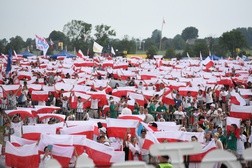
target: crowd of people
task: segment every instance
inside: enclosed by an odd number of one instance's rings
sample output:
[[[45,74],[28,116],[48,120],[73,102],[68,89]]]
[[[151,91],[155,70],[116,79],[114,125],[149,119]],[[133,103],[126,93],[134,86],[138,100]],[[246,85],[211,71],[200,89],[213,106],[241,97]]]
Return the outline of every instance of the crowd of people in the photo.
[[[239,93],[239,89],[245,89],[252,90],[252,85],[251,81],[247,81],[246,85],[234,82],[232,85],[222,85],[216,84],[209,86],[197,84],[198,91],[196,95],[192,95],[192,91],[187,91],[185,95],[181,95],[179,89],[174,87],[170,87],[162,78],[147,83],[146,80],[133,76],[122,79],[122,77],[114,74],[111,68],[102,67],[101,64],[93,67],[89,78],[82,84],[88,87],[90,92],[103,92],[107,95],[106,103],[102,103],[103,99],[91,96],[85,99],[81,96],[77,96],[73,91],[68,96],[64,88],[57,90],[48,92],[48,99],[44,101],[33,100],[31,85],[53,86],[64,79],[79,80],[78,71],[74,73],[64,73],[48,71],[45,75],[41,72],[32,70],[41,66],[42,62],[38,59],[28,68],[22,66],[22,71],[29,71],[35,79],[32,84],[29,77],[20,78],[18,72],[14,70],[3,81],[3,85],[11,85],[18,84],[21,86],[14,91],[8,91],[1,85],[1,89],[4,94],[1,98],[1,124],[5,126],[4,131],[4,141],[9,141],[10,135],[14,135],[22,137],[22,125],[28,125],[42,122],[50,124],[60,122],[55,118],[51,118],[46,120],[40,121],[35,117],[23,117],[19,114],[12,116],[5,115],[5,110],[12,110],[20,107],[29,108],[37,106],[55,106],[61,108],[54,113],[66,115],[66,120],[75,120],[82,121],[92,119],[118,118],[123,115],[140,115],[144,116],[143,121],[151,127],[154,132],[159,130],[156,122],[173,122],[181,126],[178,131],[195,132],[205,132],[204,143],[206,146],[210,141],[214,140],[216,144],[216,148],[229,150],[236,155],[238,159],[243,160],[242,154],[245,149],[251,147],[252,140],[251,129],[251,118],[242,121],[239,126],[233,123],[230,130],[227,130],[227,126],[226,119],[229,115],[231,100],[231,92]],[[143,144],[147,131],[145,127],[139,125],[137,134],[133,136],[127,131],[125,135],[125,138],[119,141],[123,146],[125,153],[125,160],[142,160],[148,163],[155,163],[161,167],[165,164],[171,166],[168,154],[159,158],[151,157],[149,150],[143,149]],[[143,103],[128,95],[124,95],[119,97],[113,95],[113,91],[120,89],[120,87],[128,87],[133,88],[134,92],[144,97]],[[98,123],[99,131],[99,136],[93,138],[94,140],[110,147],[114,137],[108,137],[107,132],[105,127]],[[246,106],[252,106],[252,94],[246,100]],[[47,154],[51,150],[47,147],[41,160],[48,159]],[[197,163],[192,163],[189,156],[189,167],[198,167]],[[172,104],[163,98],[169,94]],[[197,141],[198,137],[192,136],[190,141]],[[236,75],[235,69],[232,69],[231,77]],[[152,96],[148,97],[143,93],[151,92]],[[184,78],[191,78],[196,77],[186,74]],[[249,162],[244,162],[244,166],[249,166]],[[63,65],[62,61],[57,60],[57,63]],[[103,83],[97,86],[94,83],[98,82]],[[189,81],[188,86],[194,86]],[[215,166],[222,167],[222,163]],[[134,66],[129,63],[129,68]],[[73,97],[78,98],[73,102]],[[138,74],[140,70],[134,73]],[[152,72],[149,68],[148,72]],[[132,107],[132,99],[134,103]],[[173,80],[179,80],[178,78]],[[73,105],[75,101],[76,105]]]

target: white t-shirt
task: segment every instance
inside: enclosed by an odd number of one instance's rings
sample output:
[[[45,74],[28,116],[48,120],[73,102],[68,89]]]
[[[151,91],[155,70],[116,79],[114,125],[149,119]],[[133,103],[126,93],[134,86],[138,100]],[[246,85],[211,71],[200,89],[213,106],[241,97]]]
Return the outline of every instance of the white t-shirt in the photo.
[[[185,117],[185,113],[182,111],[175,111],[174,114],[176,119],[183,119]]]
[[[237,139],[237,151],[236,149],[237,154],[242,155],[244,150],[245,150],[245,148],[244,144],[246,141],[246,137],[243,133],[242,135],[241,133],[240,138]]]
[[[18,137],[22,137],[22,127],[23,123],[21,120],[20,122],[16,123],[11,122],[11,128],[13,128],[14,132],[14,134],[12,134]]]
[[[89,108],[94,109],[98,109],[98,104],[100,100],[98,99],[91,99],[91,107]]]
[[[213,103],[213,97],[212,96],[213,92],[211,91],[208,93],[206,93],[206,103]]]
[[[132,113],[131,109],[130,109],[127,107],[126,107],[122,109],[121,115],[132,115]]]

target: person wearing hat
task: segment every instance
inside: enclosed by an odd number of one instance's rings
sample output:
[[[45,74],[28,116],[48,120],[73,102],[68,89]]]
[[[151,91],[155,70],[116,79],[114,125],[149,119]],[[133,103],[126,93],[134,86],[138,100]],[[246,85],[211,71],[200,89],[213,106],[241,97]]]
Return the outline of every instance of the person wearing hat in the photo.
[[[212,117],[213,118],[217,116],[217,114],[218,114],[216,109],[215,108],[215,104],[212,103],[210,106],[210,108],[207,113],[208,118],[209,117]]]
[[[223,127],[223,123],[224,117],[223,112],[221,108],[218,108],[217,111],[217,113],[214,119],[215,126],[216,125],[222,127]]]

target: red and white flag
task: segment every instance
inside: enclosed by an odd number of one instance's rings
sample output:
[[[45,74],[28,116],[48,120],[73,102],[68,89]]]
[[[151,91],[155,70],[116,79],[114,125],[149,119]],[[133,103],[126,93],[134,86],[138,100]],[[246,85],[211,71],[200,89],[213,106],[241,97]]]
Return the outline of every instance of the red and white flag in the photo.
[[[26,139],[18,137],[14,135],[11,135],[10,138],[10,142],[15,146],[20,146],[32,144],[37,143],[37,141],[31,140]]]
[[[45,114],[38,114],[39,120],[41,121],[45,119],[51,118],[55,118],[62,122],[65,121],[66,115],[60,114],[53,114],[55,113],[49,114],[51,113],[47,113]]]
[[[55,159],[60,163],[62,167],[69,167],[69,164],[71,159],[73,155],[74,150],[74,146],[65,146],[53,145],[52,151],[52,155],[54,159]]]
[[[141,94],[130,92],[128,92],[127,95],[130,99],[134,99],[140,106],[144,106],[144,96]]]
[[[107,133],[109,137],[117,137],[123,139],[124,139],[128,131],[133,136],[135,135],[135,131],[137,127],[139,122],[135,120],[131,120],[117,119],[108,118],[107,121]]]
[[[84,56],[83,52],[79,49],[76,55],[81,58],[84,58]]]
[[[21,92],[20,85],[2,85],[3,89],[3,96],[6,97],[7,97],[7,96],[11,90],[13,93],[17,92],[17,96],[20,96],[21,94]]]
[[[54,125],[42,124],[39,124],[35,125],[25,125],[22,127],[23,133],[22,138],[23,138],[30,140],[39,140],[41,136],[41,134],[56,134],[56,127]]]
[[[95,165],[99,167],[99,165],[102,166],[110,165],[110,161],[112,157],[112,155],[111,155],[114,151],[114,149],[105,145],[92,140],[86,139],[84,146],[85,146],[86,152],[90,158],[94,161]]]
[[[11,167],[18,167],[22,168],[23,167],[30,168],[39,167],[39,159],[38,149],[36,143],[25,145],[18,147],[17,147],[13,145],[8,141],[6,142],[5,153],[5,160],[6,166]]]
[[[143,122],[146,116],[144,115],[120,115],[119,114],[118,119],[132,120],[136,120],[141,122],[142,120]]]
[[[10,116],[12,116],[18,114],[22,117],[21,118],[29,117],[33,117],[32,110],[32,108],[20,108],[19,106],[19,108],[12,110],[5,110],[5,113]]]
[[[53,112],[58,110],[62,108],[55,106],[35,106],[35,108],[31,110],[33,111],[36,116],[36,114],[45,113],[53,113]]]
[[[205,155],[212,150],[216,149],[216,144],[214,140],[210,141],[209,143],[202,147],[202,153],[194,155],[190,155],[189,160],[190,158],[190,162],[201,162],[202,158],[204,158]]]
[[[60,133],[64,135],[84,135],[87,137],[85,138],[92,139],[93,139],[94,129],[94,125],[90,122],[88,122],[84,125],[77,126],[73,126],[66,128],[64,128],[60,130]]]
[[[242,96],[238,93],[234,91],[230,92],[231,95],[230,99],[230,103],[236,105],[245,106],[246,104],[246,102]]]
[[[34,101],[47,101],[48,99],[48,91],[32,91],[31,95],[31,99]]]
[[[209,55],[205,60],[202,61],[202,63],[205,67],[207,69],[211,68],[214,64],[214,62],[210,59]]]
[[[240,118],[243,120],[245,120],[251,118],[252,118],[252,106],[241,106],[233,104],[231,104],[230,115],[231,117]]]
[[[142,148],[148,150],[149,150],[150,146],[153,144],[159,143],[159,142],[152,132],[151,131],[147,131],[146,134],[143,144]]]

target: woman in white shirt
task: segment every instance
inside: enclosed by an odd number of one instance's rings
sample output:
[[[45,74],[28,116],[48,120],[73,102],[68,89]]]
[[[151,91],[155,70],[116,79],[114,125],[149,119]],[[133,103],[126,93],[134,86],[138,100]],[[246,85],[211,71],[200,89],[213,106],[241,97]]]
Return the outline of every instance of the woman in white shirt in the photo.
[[[185,112],[183,112],[183,110],[182,106],[180,106],[177,111],[176,111],[173,113],[177,122],[179,123],[177,124],[182,124],[183,119],[184,121],[185,116]]]

